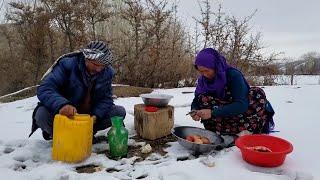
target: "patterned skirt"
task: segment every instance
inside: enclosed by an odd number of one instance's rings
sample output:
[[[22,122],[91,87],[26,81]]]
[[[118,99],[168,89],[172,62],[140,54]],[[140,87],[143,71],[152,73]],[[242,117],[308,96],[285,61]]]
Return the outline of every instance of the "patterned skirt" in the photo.
[[[267,122],[268,116],[266,109],[265,109],[267,101],[266,96],[264,92],[261,88],[257,87],[251,87],[249,91],[249,96],[248,94],[249,101],[249,105],[248,109],[245,113],[239,114],[235,116],[221,117],[214,117],[214,116],[210,119],[201,121],[206,129],[215,132],[219,134],[228,135],[234,135],[244,130],[247,130],[253,133],[263,133],[263,129],[266,122]],[[200,105],[200,109],[208,109],[208,108],[212,109],[231,103],[231,101],[220,100],[207,95],[199,95],[198,100]]]

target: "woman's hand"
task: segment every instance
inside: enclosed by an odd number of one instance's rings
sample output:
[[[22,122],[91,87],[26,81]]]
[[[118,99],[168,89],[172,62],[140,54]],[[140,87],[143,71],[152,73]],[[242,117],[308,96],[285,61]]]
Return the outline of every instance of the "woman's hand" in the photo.
[[[196,114],[196,116],[198,116],[202,119],[200,120],[204,120],[211,119],[212,115],[212,110],[210,109],[201,109],[203,110],[198,110]]]
[[[188,114],[187,112],[187,116],[189,114],[192,118],[193,120],[198,121],[202,119],[197,115],[195,114],[197,114],[197,110],[191,110]]]
[[[201,120],[200,116],[199,116],[195,113],[191,115],[190,115],[194,121],[200,121]]]

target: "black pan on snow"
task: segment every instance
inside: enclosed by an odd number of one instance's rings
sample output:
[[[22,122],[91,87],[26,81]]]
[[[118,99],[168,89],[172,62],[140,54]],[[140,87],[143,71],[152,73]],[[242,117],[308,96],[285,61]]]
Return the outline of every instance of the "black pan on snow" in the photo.
[[[202,128],[187,126],[178,126],[180,127],[176,127],[171,130],[172,134],[178,139],[178,143],[187,149],[191,150],[198,154],[200,153],[204,153],[209,152],[215,150],[219,150],[223,148],[223,144],[224,140],[217,134],[208,130],[202,129]],[[211,143],[209,144],[198,144],[188,141],[184,138],[189,135],[198,135],[203,136],[209,139]]]

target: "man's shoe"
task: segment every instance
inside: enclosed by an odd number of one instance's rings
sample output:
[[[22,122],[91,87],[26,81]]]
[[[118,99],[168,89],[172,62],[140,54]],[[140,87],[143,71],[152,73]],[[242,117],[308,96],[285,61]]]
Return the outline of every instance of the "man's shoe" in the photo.
[[[51,134],[46,133],[48,132],[42,131],[42,135],[44,139],[48,141],[51,140],[52,140],[52,136],[49,135]]]
[[[96,144],[104,142],[108,142],[108,140],[106,136],[96,136],[98,137],[93,136],[92,140],[92,144]]]
[[[32,114],[32,121],[31,134],[30,132],[29,137],[40,127],[36,124],[35,115],[37,111],[40,106],[40,103],[38,103]]]
[[[98,142],[96,137],[94,135],[92,138],[92,144],[97,144],[97,142]]]

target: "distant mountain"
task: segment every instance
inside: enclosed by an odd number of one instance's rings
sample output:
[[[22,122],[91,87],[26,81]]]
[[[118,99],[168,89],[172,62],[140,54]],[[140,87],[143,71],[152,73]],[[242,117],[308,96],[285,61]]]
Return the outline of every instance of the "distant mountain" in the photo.
[[[314,58],[303,59],[291,62],[279,63],[277,63],[277,65],[282,73],[288,74],[292,74],[292,72],[295,74],[320,74],[320,57],[312,57]]]

